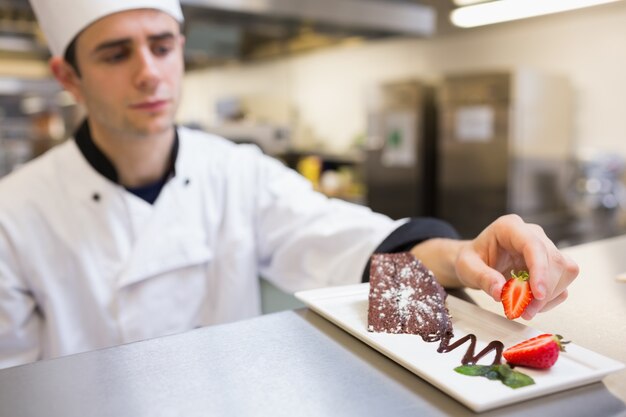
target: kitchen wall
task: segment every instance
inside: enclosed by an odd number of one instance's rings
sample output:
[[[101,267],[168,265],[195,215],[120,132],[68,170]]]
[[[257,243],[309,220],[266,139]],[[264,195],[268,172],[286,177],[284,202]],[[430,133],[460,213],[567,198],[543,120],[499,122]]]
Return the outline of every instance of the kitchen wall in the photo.
[[[349,147],[356,137],[365,131],[369,87],[386,80],[415,77],[433,80],[445,73],[474,70],[506,69],[522,66],[565,75],[571,80],[575,95],[575,122],[573,139],[578,148],[589,146],[620,153],[626,157],[626,56],[626,1],[550,16],[460,31],[427,40],[413,39],[386,40],[327,49],[283,59],[188,73],[185,83],[185,99],[179,116],[182,122],[214,123],[214,104],[219,97],[238,94],[274,95],[290,98],[297,109],[298,125],[307,127],[307,140],[314,140],[332,151],[341,151]]]

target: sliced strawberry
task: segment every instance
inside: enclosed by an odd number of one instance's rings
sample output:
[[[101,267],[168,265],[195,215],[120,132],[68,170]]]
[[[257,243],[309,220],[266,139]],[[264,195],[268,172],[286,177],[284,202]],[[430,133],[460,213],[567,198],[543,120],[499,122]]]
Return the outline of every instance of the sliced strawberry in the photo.
[[[512,270],[511,273],[512,277],[504,284],[501,294],[501,297],[506,317],[511,320],[520,317],[530,302],[534,298],[528,281],[529,279],[529,274],[525,271],[520,271],[517,276]]]
[[[564,346],[567,342],[563,342],[561,335],[543,334],[542,335],[529,339],[504,350],[503,355],[506,360],[512,365],[516,365],[542,369],[546,369],[552,367],[557,360],[561,351],[565,351]]]

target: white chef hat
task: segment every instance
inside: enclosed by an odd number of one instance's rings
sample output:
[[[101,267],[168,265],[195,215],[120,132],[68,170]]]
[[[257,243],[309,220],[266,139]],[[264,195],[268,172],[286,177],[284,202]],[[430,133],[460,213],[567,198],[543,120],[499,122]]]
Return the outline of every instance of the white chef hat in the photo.
[[[37,18],[40,26],[47,38],[50,49],[53,55],[62,56],[69,45],[81,31],[94,22],[110,14],[127,10],[147,8],[160,10],[169,14],[177,20],[183,23],[183,16],[179,0],[29,0]]]

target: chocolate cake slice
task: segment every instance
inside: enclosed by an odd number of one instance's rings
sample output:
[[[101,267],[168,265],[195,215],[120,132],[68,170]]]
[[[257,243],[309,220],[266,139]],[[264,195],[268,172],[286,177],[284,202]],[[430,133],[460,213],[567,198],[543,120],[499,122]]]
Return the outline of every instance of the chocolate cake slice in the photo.
[[[432,272],[427,268],[409,252],[392,254],[374,254],[371,259],[370,274],[370,284],[368,318],[368,330],[372,332],[401,333],[418,334],[424,341],[432,342],[444,339],[449,340],[453,334],[451,319],[445,301],[447,294],[444,289],[436,280]]]

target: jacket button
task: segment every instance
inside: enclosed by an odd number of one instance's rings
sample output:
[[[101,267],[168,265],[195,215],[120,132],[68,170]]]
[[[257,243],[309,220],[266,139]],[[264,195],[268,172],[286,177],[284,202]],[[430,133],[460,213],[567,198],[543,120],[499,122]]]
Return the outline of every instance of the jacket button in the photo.
[[[185,178],[184,183],[185,186],[188,186],[190,184],[190,180],[189,178]]]
[[[95,193],[92,195],[92,199],[96,202],[99,202],[101,197],[99,193]]]

